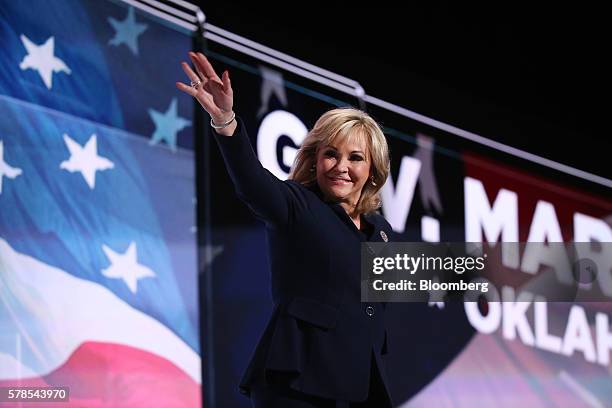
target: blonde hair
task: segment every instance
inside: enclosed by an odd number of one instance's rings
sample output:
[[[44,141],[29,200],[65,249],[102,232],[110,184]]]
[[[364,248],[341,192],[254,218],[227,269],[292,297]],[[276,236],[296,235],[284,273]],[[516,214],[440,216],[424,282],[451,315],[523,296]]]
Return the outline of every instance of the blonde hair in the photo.
[[[359,214],[373,212],[381,206],[381,201],[379,191],[388,177],[390,165],[389,152],[388,146],[383,132],[375,120],[365,112],[352,108],[338,108],[326,112],[319,118],[299,149],[288,178],[308,186],[317,182],[316,172],[311,171],[312,166],[316,164],[316,159],[318,150],[334,143],[338,138],[345,139],[349,142],[356,137],[365,139],[367,151],[371,160],[371,172],[376,186],[372,185],[370,178],[364,185],[354,211]]]

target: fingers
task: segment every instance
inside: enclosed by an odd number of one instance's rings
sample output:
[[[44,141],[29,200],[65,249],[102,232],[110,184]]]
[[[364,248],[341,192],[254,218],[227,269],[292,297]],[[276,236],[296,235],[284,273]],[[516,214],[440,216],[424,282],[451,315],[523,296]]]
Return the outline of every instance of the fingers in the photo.
[[[208,82],[206,78],[200,79],[200,76],[193,72],[190,66],[186,63],[182,61],[181,66],[182,68],[192,83],[191,86],[195,82],[200,82],[200,85],[196,88],[189,86],[189,91],[181,86],[180,87],[177,83],[177,87],[190,95],[195,97],[198,93],[198,89],[205,87]]]
[[[223,89],[226,94],[231,95],[233,92],[231,86],[231,82],[229,77],[229,73],[226,69],[226,71],[224,71],[222,75]]]
[[[193,53],[194,52],[189,52],[189,56],[198,74],[203,78],[207,78],[206,74],[203,70],[200,62],[198,58],[197,54]]]
[[[200,77],[196,74],[186,62],[181,62],[181,66],[183,70],[190,80],[190,81],[195,82],[200,81]]]
[[[229,78],[229,74],[227,70],[222,74],[222,78],[218,81],[208,81],[203,85],[203,89],[208,92],[214,95],[218,95],[222,94],[229,97],[233,96],[233,92],[231,86],[231,82]]]
[[[229,73],[226,69],[219,79],[212,66],[205,56],[201,53],[190,52],[189,56],[193,63],[193,67],[182,61],[181,67],[191,82],[201,82],[197,89],[184,83],[179,82],[175,83],[178,89],[197,99],[205,110],[213,116],[232,110],[233,94]]]
[[[193,97],[196,97],[197,95],[197,90],[192,87],[180,82],[176,82],[176,85],[178,89]]]
[[[204,54],[200,53],[194,53],[192,52],[189,54],[197,69],[208,79],[221,83],[220,79],[215,72],[212,66]]]
[[[178,89],[195,98],[200,104],[209,114],[213,115],[217,115],[221,112],[214,102],[212,96],[204,91],[200,91],[196,90],[192,87],[180,82],[176,82],[176,86]]]
[[[203,89],[207,92],[213,95],[220,96],[222,96],[224,91],[223,88],[223,84],[222,82],[212,81],[208,81],[204,84],[203,85]]]
[[[208,79],[204,72],[200,69],[200,65],[194,53],[190,52],[189,55],[190,58],[192,62],[199,77],[204,80],[208,80]]]

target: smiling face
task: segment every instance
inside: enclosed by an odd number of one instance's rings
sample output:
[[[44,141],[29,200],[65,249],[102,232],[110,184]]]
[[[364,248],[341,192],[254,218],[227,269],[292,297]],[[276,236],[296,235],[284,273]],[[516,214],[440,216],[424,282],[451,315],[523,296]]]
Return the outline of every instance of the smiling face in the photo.
[[[319,147],[316,156],[316,172],[317,182],[326,199],[344,204],[349,208],[355,205],[359,199],[363,188],[370,175],[371,162],[366,142],[364,137],[357,136],[349,138],[338,137],[328,145]]]
[[[354,220],[358,215],[370,213],[381,207],[380,190],[388,177],[390,164],[388,147],[384,133],[376,121],[364,111],[348,107],[332,109],[321,115],[307,135],[298,151],[288,178],[309,187],[316,183],[323,194],[323,200],[339,203]]]

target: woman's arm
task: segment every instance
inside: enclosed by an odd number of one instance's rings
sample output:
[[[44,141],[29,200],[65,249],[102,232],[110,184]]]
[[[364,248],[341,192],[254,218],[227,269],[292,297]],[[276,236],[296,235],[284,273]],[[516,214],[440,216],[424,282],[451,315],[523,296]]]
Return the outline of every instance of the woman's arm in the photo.
[[[290,210],[296,201],[295,189],[287,183],[283,182],[262,166],[253,149],[243,123],[239,118],[236,119],[237,127],[232,136],[226,136],[215,134],[215,139],[219,147],[227,169],[239,198],[245,202],[257,217],[272,226],[279,226],[286,225],[289,221]]]
[[[191,82],[191,86],[177,82],[177,87],[184,92],[197,99],[201,105],[209,114],[214,125],[223,127],[214,129],[214,135],[235,188],[238,195],[250,208],[256,216],[270,225],[277,226],[286,225],[289,221],[290,208],[295,200],[295,189],[288,183],[282,182],[262,166],[254,152],[241,119],[235,118],[233,111],[233,92],[229,75],[226,70],[219,79],[208,59],[201,53],[188,53],[198,74],[193,71],[189,65],[183,62],[182,67]]]

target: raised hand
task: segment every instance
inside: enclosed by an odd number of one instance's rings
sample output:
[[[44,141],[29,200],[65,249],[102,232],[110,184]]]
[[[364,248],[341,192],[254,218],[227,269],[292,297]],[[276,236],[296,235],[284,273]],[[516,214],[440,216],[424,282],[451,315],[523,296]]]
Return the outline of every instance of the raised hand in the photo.
[[[221,124],[225,123],[232,118],[233,114],[232,110],[233,106],[233,92],[230,81],[228,71],[224,71],[221,78],[216,74],[212,66],[204,54],[191,52],[190,51],[189,56],[195,68],[195,73],[187,62],[181,62],[182,68],[191,82],[191,86],[180,82],[176,83],[177,88],[191,96],[196,98],[201,105],[209,114],[215,124]]]

